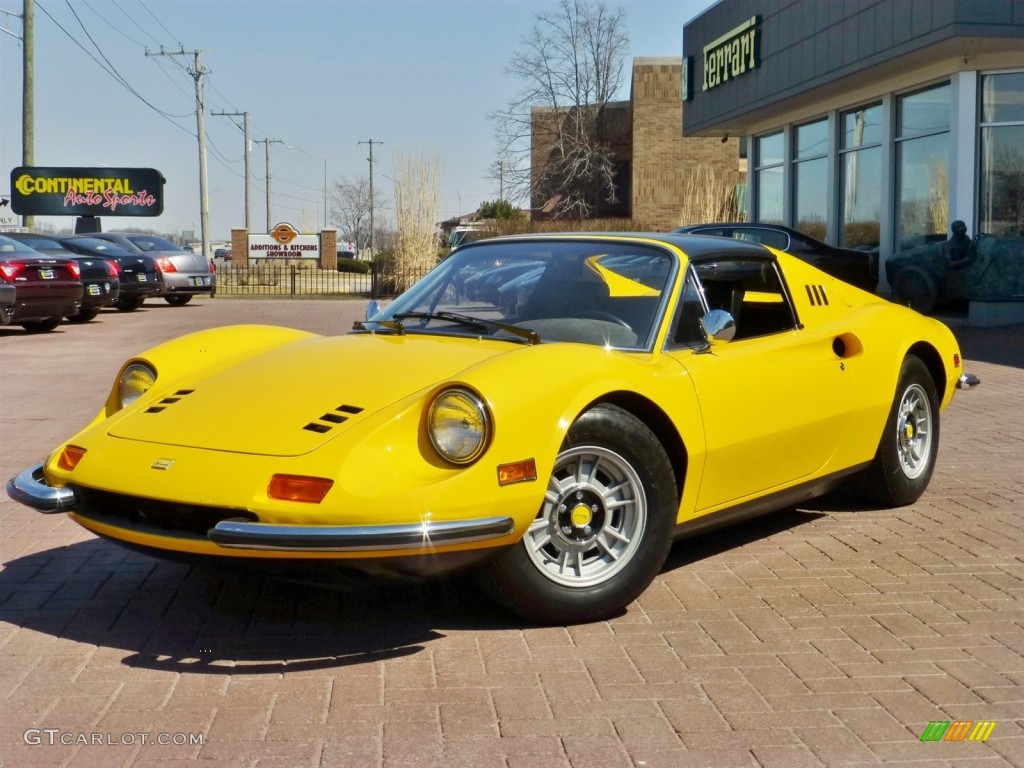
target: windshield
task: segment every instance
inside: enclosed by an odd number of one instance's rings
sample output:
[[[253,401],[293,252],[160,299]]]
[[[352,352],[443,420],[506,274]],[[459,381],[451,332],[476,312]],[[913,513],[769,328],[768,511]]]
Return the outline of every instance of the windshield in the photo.
[[[164,238],[153,235],[128,235],[127,239],[141,250],[146,252],[155,251],[184,251],[179,246]]]
[[[677,264],[673,254],[654,246],[607,240],[525,240],[483,242],[464,246],[450,256],[425,277],[366,323],[368,330],[441,333],[545,341],[570,341],[626,349],[650,348]]]
[[[85,251],[112,257],[129,257],[138,255],[131,252],[121,246],[108,241],[97,238],[85,237],[77,237],[65,242],[73,248],[77,247]]]
[[[0,252],[5,253],[20,253],[33,256],[39,256],[39,253],[29,246],[6,236],[0,235]]]

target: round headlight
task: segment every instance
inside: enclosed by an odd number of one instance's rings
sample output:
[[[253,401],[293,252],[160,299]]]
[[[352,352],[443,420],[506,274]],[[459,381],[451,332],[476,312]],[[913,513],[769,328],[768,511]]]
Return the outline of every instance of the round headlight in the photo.
[[[138,363],[133,363],[124,369],[118,382],[118,396],[121,409],[129,406],[153,386],[156,380],[156,373],[148,366]]]
[[[463,389],[452,389],[441,393],[431,405],[428,420],[428,431],[433,446],[444,459],[456,464],[468,464],[478,459],[486,447],[490,430],[488,413],[481,399],[473,392]]]

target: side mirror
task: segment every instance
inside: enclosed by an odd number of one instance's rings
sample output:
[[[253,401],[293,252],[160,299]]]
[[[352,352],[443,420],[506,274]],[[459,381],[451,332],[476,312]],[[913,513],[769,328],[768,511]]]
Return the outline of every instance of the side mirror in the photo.
[[[734,338],[736,331],[736,325],[733,316],[725,310],[716,309],[710,311],[700,319],[701,329],[709,345],[730,341]]]

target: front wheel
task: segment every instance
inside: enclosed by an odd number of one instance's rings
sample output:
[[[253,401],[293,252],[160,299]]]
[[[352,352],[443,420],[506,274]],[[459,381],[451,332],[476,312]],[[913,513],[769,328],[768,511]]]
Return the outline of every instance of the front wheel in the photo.
[[[923,494],[929,483],[937,457],[940,431],[939,404],[936,388],[930,373],[922,361],[917,357],[909,356],[903,362],[895,396],[873,463],[865,475],[863,491],[874,501],[886,506],[894,507],[912,504]]]
[[[601,620],[619,612],[644,591],[659,572],[669,551],[679,501],[671,463],[656,436],[635,416],[613,405],[600,405],[582,415],[570,429],[552,471],[541,507],[523,538],[479,574],[480,585],[498,602],[525,618],[542,623],[566,624]]]

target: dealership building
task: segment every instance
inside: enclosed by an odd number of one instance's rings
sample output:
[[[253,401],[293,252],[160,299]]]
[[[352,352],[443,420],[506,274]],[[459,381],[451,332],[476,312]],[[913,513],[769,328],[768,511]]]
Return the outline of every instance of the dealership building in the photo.
[[[969,236],[993,235],[1012,249],[1024,235],[1024,0],[722,0],[684,25],[682,60],[682,132],[685,137],[739,137],[747,159],[747,218],[756,221],[786,224],[837,245],[877,250],[883,263],[902,252],[946,239],[954,220],[966,222]],[[883,268],[881,290],[888,289]]]

